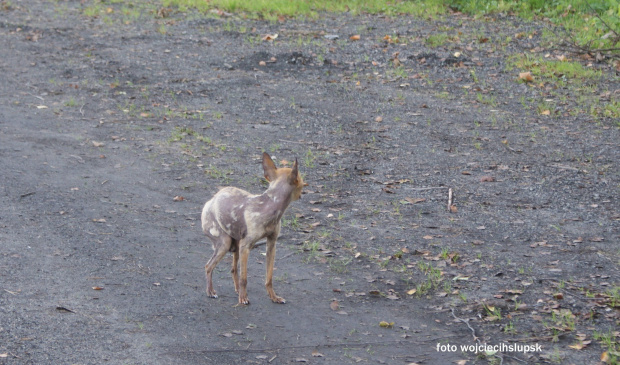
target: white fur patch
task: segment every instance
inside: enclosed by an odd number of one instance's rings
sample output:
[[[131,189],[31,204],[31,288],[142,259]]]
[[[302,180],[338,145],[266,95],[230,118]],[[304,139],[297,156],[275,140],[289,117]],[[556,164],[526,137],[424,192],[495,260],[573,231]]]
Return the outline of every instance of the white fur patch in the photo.
[[[220,233],[218,229],[216,227],[212,227],[209,231],[210,234],[215,237],[219,237]]]

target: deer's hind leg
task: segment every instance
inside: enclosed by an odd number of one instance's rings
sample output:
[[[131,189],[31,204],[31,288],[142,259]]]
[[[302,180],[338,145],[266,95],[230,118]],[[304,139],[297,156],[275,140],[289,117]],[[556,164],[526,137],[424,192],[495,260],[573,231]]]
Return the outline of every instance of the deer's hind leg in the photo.
[[[214,298],[218,297],[216,292],[213,287],[212,278],[212,273],[216,266],[230,249],[232,242],[232,238],[221,231],[218,237],[210,235],[213,242],[213,247],[214,251],[212,256],[205,266],[206,280],[207,284],[206,291],[208,296]]]
[[[239,258],[238,245],[238,241],[237,243],[233,242],[232,247],[233,256],[232,267],[231,271],[234,284],[235,290],[238,294],[239,290],[239,279],[238,264]]]

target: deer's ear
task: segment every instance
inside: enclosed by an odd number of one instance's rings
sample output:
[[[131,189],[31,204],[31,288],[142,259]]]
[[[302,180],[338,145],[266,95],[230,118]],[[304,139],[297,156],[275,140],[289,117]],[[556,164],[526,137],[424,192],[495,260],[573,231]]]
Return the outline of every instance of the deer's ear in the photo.
[[[276,172],[277,168],[276,168],[275,164],[269,155],[265,152],[264,151],[262,161],[262,165],[264,170],[264,174],[265,178],[269,181],[275,180],[277,176]]]
[[[295,161],[293,165],[292,170],[289,176],[288,175],[288,180],[289,184],[293,185],[297,185],[299,182],[298,163],[297,159],[295,159]]]

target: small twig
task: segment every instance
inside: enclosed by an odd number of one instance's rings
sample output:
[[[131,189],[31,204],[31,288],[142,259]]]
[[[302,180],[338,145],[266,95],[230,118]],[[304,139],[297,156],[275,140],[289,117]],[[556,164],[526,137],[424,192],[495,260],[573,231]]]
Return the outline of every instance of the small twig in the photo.
[[[278,259],[280,261],[286,258],[295,254],[296,254],[296,252],[292,252]]]
[[[36,193],[36,191],[32,191],[34,192],[30,192],[23,194],[20,195],[20,199],[32,195]]]
[[[423,188],[410,188],[407,190],[421,191],[425,190],[440,189],[451,189],[448,187],[427,187]]]
[[[616,35],[616,38],[620,38],[620,34],[602,19],[596,10],[593,9],[591,5],[587,2],[586,3],[590,9],[601,22],[612,32]]]
[[[453,192],[452,188],[449,188],[448,193],[448,202],[447,209],[449,213],[451,210],[453,198]]]
[[[504,356],[518,361],[523,363],[527,363],[527,361],[523,360],[513,356],[504,355]]]
[[[313,142],[297,141],[293,141],[281,139],[279,139],[279,141],[287,143],[305,144],[309,144]]]
[[[537,337],[532,337],[513,339],[507,339],[507,341],[516,342],[526,342],[539,341],[543,340],[544,341],[553,340],[555,336],[535,336]]]
[[[559,169],[563,169],[575,171],[581,171],[577,168],[576,168],[568,166],[557,164],[550,164],[546,166],[557,168]]]
[[[32,94],[28,92],[25,92],[28,94],[43,101],[45,100],[43,97]]]
[[[472,333],[474,340],[480,343],[480,341],[478,337],[477,337],[474,329],[470,326],[469,321],[470,320],[467,320],[457,317],[454,312],[454,308],[452,308],[451,311],[452,316],[458,321],[465,323],[472,332]]]

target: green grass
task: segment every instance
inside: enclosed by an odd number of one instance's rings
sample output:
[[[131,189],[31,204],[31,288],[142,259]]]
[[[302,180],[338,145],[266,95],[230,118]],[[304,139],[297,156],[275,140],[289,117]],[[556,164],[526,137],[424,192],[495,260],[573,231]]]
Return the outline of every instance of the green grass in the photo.
[[[426,38],[425,43],[430,47],[434,48],[442,46],[446,44],[449,39],[449,37],[447,33],[436,33],[438,34],[433,34]]]
[[[317,19],[322,13],[379,14],[391,16],[407,14],[423,18],[435,18],[451,14],[455,9],[476,17],[482,17],[497,14],[515,15],[527,20],[544,20],[551,23],[554,29],[544,31],[539,36],[552,43],[558,42],[559,38],[572,39],[580,46],[592,49],[615,49],[620,47],[617,37],[608,34],[611,29],[620,29],[620,0],[418,0],[414,1],[396,0],[249,0],[164,0],[149,2],[137,0],[95,0],[88,3],[81,12],[84,16],[101,19],[104,23],[112,25],[119,21],[128,24],[139,20],[142,14],[155,17],[163,17],[161,9],[170,9],[171,13],[181,12],[193,17],[195,10],[212,16],[218,16],[210,10],[219,10],[247,17],[275,22],[284,18]],[[450,39],[446,32],[429,36],[427,43],[432,47],[441,46]],[[168,29],[164,26],[157,30],[162,34],[167,34]],[[61,6],[57,11],[62,12]]]
[[[490,0],[447,0],[453,7],[465,13],[480,16],[496,13],[513,13],[526,20],[541,19],[547,19],[553,24],[564,27],[574,38],[579,45],[604,49],[618,47],[612,42],[613,37],[603,37],[609,30],[604,23],[608,24],[613,29],[618,29],[620,25],[620,2],[616,0],[506,0],[502,1]]]
[[[598,81],[602,76],[602,72],[594,69],[586,68],[579,62],[561,61],[545,59],[540,56],[518,54],[510,58],[508,62],[508,69],[517,68],[521,70],[530,72],[534,78],[534,82],[549,82],[563,85],[568,82]]]
[[[389,2],[384,0],[342,0],[338,1],[316,0],[255,0],[251,1],[241,0],[213,0],[209,1],[199,0],[163,0],[163,6],[177,6],[181,12],[191,9],[197,9],[205,12],[215,8],[229,12],[243,13],[251,17],[260,18],[273,21],[277,20],[278,16],[291,17],[303,16],[310,18],[317,18],[320,12],[333,12],[340,13],[349,12],[355,15],[363,13],[375,14],[379,13],[391,15],[404,14],[425,15],[430,16],[446,12],[447,8],[443,0],[428,0],[420,2],[406,1]]]

